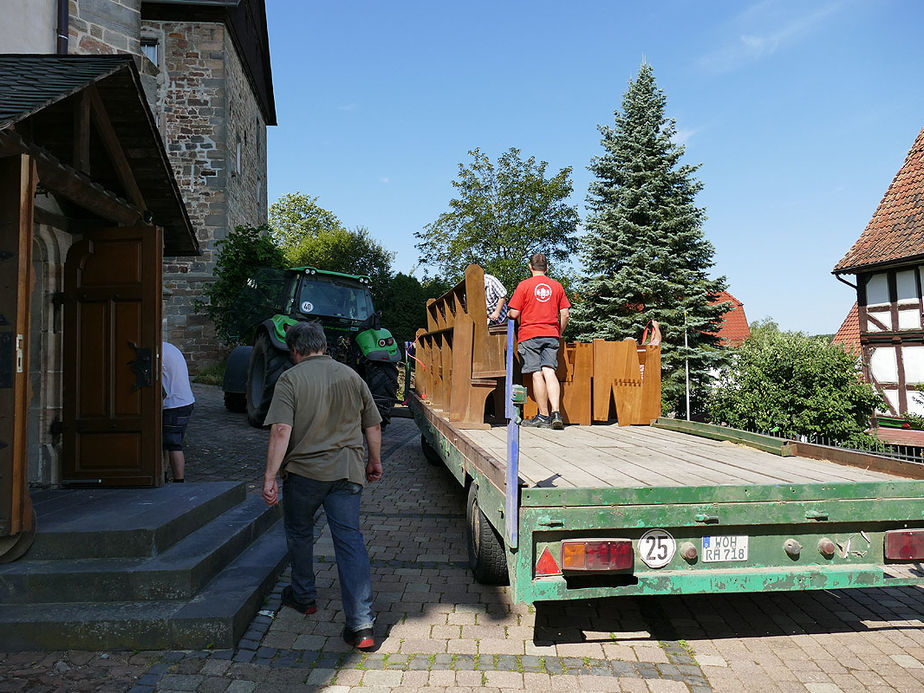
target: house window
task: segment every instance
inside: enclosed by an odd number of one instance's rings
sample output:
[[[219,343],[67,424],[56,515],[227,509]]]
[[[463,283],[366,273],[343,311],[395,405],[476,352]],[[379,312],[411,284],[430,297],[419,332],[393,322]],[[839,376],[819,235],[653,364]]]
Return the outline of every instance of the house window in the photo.
[[[236,146],[235,173],[239,175],[242,170],[242,144],[240,139],[238,138]]]
[[[159,66],[158,58],[159,46],[157,39],[149,38],[141,38],[141,46],[142,54],[150,60],[155,66]]]

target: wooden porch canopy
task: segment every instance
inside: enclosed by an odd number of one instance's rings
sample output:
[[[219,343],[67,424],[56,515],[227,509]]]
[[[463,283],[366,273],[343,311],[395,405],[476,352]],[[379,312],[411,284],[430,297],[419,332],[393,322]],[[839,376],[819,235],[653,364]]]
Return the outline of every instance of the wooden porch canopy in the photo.
[[[86,56],[28,55],[0,55],[0,156],[27,154],[35,161],[40,188],[52,194],[66,214],[59,225],[78,233],[84,224],[98,225],[101,220],[119,225],[153,224],[164,228],[164,254],[176,256],[199,255],[200,249],[158,129],[143,90],[139,74],[131,55]]]

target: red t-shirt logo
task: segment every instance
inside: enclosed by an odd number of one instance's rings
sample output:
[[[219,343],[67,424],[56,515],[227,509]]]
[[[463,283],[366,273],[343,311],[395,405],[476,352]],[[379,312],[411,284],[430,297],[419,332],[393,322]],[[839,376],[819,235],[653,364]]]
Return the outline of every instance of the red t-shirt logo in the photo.
[[[548,284],[542,283],[536,286],[534,290],[534,296],[539,302],[546,303],[552,298],[552,289]]]

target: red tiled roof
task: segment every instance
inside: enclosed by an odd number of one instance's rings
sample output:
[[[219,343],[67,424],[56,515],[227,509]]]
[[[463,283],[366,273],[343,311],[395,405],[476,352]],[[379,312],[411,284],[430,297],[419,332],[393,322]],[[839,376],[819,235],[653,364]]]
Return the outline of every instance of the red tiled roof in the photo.
[[[842,344],[846,351],[857,354],[861,353],[858,311],[857,303],[855,302],[833,339],[831,343]]]
[[[903,165],[896,175],[863,233],[834,268],[834,273],[849,272],[869,265],[898,261],[908,258],[924,255],[924,129],[922,129],[911,148]]]
[[[711,304],[727,302],[732,302],[735,306],[723,315],[724,322],[722,328],[716,333],[720,340],[720,345],[735,347],[740,346],[742,342],[750,336],[750,331],[742,303],[727,291],[722,291]]]

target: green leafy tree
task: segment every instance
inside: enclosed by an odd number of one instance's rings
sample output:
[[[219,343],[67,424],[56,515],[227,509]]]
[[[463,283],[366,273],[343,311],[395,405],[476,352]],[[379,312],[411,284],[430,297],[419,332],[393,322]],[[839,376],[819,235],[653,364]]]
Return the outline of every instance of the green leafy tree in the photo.
[[[580,218],[575,207],[568,204],[567,199],[572,194],[571,167],[566,167],[553,176],[547,177],[548,164],[531,156],[524,160],[517,148],[510,148],[494,163],[478,148],[468,152],[472,160],[467,164],[459,163],[458,179],[451,182],[459,196],[450,200],[449,209],[417,234],[421,262],[435,268],[439,276],[451,284],[460,281],[468,264],[478,264],[501,280],[511,294],[517,282],[527,276],[526,259],[533,252],[544,252],[553,266],[564,263],[577,248],[576,230]]]
[[[685,148],[675,142],[675,122],[665,116],[666,97],[656,84],[651,66],[643,64],[636,79],[630,82],[613,126],[599,125],[604,153],[594,158],[589,168],[594,175],[587,195],[587,233],[582,240],[585,276],[579,288],[572,318],[574,333],[581,340],[639,338],[649,320],[658,320],[662,333],[663,398],[666,407],[683,412],[685,395],[685,360],[689,361],[693,411],[700,409],[710,379],[709,371],[721,364],[724,354],[714,333],[721,328],[721,315],[732,307],[732,303],[710,304],[710,300],[727,287],[724,277],[712,280],[707,273],[713,265],[714,246],[703,235],[704,210],[695,205],[695,197],[703,185],[693,177],[698,167],[679,163]],[[684,348],[684,331],[690,345]]]
[[[816,435],[842,442],[869,443],[872,438],[864,433],[875,410],[884,405],[881,396],[867,383],[862,381],[857,356],[845,352],[841,345],[831,344],[824,338],[811,337],[799,332],[781,332],[771,320],[751,326],[751,336],[736,350],[730,362],[723,370],[710,399],[709,410],[713,421],[739,428],[809,436]]]
[[[374,239],[365,227],[358,227],[353,230],[346,229],[335,215],[317,204],[317,198],[312,198],[300,193],[290,193],[283,196],[269,208],[269,217],[274,237],[283,249],[287,261],[290,266],[308,265],[321,269],[346,273],[368,275],[372,281],[371,291],[377,304],[382,297],[391,278],[391,265],[395,253],[386,250],[383,245]]]
[[[217,255],[213,275],[215,279],[204,291],[207,301],[196,301],[196,310],[204,310],[214,324],[219,338],[228,345],[234,345],[246,339],[248,330],[252,325],[253,312],[242,303],[248,282],[253,280],[264,269],[279,269],[285,267],[286,261],[282,250],[273,239],[268,226],[264,225],[259,227],[239,226],[225,238],[216,243]]]
[[[381,302],[382,324],[389,329],[400,345],[413,340],[417,330],[427,325],[426,308],[427,299],[439,297],[451,287],[438,279],[426,279],[422,282],[412,275],[398,272],[387,285]]]

